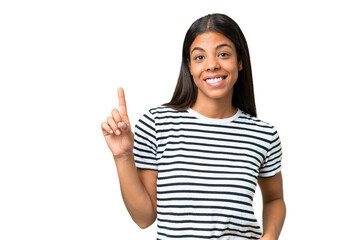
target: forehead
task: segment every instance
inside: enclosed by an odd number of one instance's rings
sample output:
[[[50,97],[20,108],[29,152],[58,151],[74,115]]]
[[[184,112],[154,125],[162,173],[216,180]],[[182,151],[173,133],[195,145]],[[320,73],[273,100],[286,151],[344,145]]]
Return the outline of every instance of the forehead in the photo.
[[[190,47],[190,51],[194,48],[199,47],[205,50],[210,50],[216,48],[217,46],[225,43],[229,45],[234,49],[235,49],[235,47],[232,41],[228,38],[222,34],[217,32],[204,32],[206,33],[199,34],[194,40]]]

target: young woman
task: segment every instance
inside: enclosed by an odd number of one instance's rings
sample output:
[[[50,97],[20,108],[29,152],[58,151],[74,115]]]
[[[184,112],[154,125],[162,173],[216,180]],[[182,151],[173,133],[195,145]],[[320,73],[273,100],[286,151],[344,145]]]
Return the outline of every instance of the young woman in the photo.
[[[256,118],[256,113],[249,53],[245,39],[238,25],[228,16],[220,14],[212,14],[201,18],[194,22],[186,34],[184,41],[181,70],[173,97],[169,103],[149,110],[137,123],[134,136],[132,132],[127,112],[123,88],[118,88],[119,110],[112,110],[112,115],[101,125],[104,137],[114,157],[117,169],[124,202],[133,220],[142,228],[149,227],[157,218],[158,228],[157,239],[252,239],[273,240],[278,239],[285,217],[285,205],[283,197],[281,166],[281,144],[275,127]],[[252,203],[257,183],[261,187],[263,199],[263,233],[254,215]]]

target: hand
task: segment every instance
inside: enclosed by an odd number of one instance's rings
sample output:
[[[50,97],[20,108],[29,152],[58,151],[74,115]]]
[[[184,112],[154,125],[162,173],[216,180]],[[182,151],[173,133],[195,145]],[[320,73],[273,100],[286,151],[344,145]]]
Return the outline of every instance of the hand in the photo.
[[[125,97],[124,90],[121,88],[117,88],[119,103],[119,107],[120,113],[117,109],[113,109],[111,113],[112,115],[107,118],[107,122],[103,122],[101,125],[102,131],[107,144],[111,151],[115,159],[120,158],[127,158],[133,154],[134,136],[131,130],[131,126],[128,118]]]

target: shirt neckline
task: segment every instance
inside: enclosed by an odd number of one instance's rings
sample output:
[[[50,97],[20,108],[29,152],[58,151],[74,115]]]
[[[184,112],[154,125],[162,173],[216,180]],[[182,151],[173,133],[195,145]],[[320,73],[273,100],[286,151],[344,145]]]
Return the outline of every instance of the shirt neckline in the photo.
[[[226,118],[221,119],[209,118],[203,115],[202,115],[191,108],[188,108],[187,111],[189,114],[195,117],[200,120],[208,123],[219,124],[229,123],[236,119],[237,118],[241,115],[241,113],[240,109],[237,109],[237,111],[233,116]]]

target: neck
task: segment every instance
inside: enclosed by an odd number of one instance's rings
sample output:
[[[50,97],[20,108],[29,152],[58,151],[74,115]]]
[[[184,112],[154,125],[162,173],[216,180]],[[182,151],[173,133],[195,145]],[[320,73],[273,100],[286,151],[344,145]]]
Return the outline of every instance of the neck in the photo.
[[[222,100],[212,99],[205,102],[197,101],[195,103],[191,108],[195,111],[204,116],[209,118],[220,119],[228,118],[236,114],[237,110],[233,105],[232,107],[232,102],[227,101],[225,102]]]

